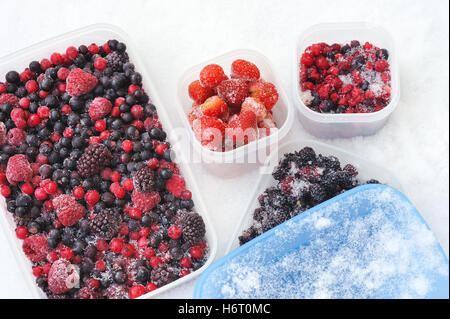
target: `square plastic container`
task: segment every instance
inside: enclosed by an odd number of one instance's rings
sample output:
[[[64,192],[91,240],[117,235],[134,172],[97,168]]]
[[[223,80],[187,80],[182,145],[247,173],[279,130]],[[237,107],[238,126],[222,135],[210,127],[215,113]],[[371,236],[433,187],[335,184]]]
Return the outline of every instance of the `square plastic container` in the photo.
[[[400,83],[396,52],[393,37],[383,28],[374,24],[362,22],[363,23],[335,23],[317,24],[305,30],[300,36],[297,42],[293,70],[294,100],[299,112],[300,121],[305,129],[312,134],[321,138],[347,138],[357,136],[363,136],[372,135],[382,128],[391,114],[397,106],[400,96]],[[389,52],[388,62],[390,63],[392,92],[391,90],[391,101],[387,106],[378,112],[370,113],[335,114],[325,114],[316,112],[307,107],[303,102],[301,98],[301,90],[299,84],[300,62],[300,58],[305,49],[310,45],[315,43],[324,42],[330,44],[337,43],[341,44],[350,43],[351,40],[357,40],[363,43],[367,41],[381,48],[386,48]]]
[[[244,169],[248,170],[248,165],[259,163],[252,163],[251,160],[255,155],[259,160],[260,164],[264,162],[265,157],[262,155],[262,162],[260,156],[265,153],[267,157],[270,152],[270,147],[285,137],[292,126],[294,117],[294,109],[273,69],[271,62],[263,55],[257,51],[245,49],[237,49],[192,67],[185,72],[181,77],[178,84],[178,112],[182,120],[184,128],[188,131],[189,138],[192,146],[195,151],[201,158],[202,163],[213,173],[222,177],[229,177],[237,175]],[[188,112],[192,107],[193,102],[188,95],[188,87],[191,82],[198,80],[200,72],[204,66],[214,63],[221,65],[226,74],[230,75],[231,63],[237,59],[244,59],[253,62],[260,70],[261,78],[272,83],[276,86],[279,95],[279,99],[273,109],[273,117],[279,128],[270,136],[259,139],[248,144],[226,152],[214,152],[205,147],[197,140],[189,123],[187,117]]]
[[[279,147],[278,151],[271,154],[266,163],[266,167],[274,168],[278,165],[278,161],[282,159],[285,154],[297,151],[308,146],[313,148],[316,153],[328,156],[331,155],[338,157],[342,167],[347,164],[351,164],[355,166],[359,173],[357,179],[364,181],[371,179],[376,179],[383,183],[396,189],[402,191],[401,186],[394,174],[380,166],[371,162],[367,161],[360,157],[335,147],[323,143],[310,140],[300,140],[283,144]],[[227,248],[227,253],[239,247],[239,242],[238,238],[244,230],[251,226],[253,222],[253,213],[255,209],[259,207],[258,196],[264,192],[269,187],[275,185],[275,181],[271,174],[261,175],[260,179],[256,182],[256,186],[244,211],[240,221],[238,224]]]
[[[4,57],[0,59],[0,74],[4,75],[10,70],[19,70],[28,66],[29,62],[48,57],[54,52],[63,51],[69,46],[89,45],[91,43],[103,43],[110,39],[116,39],[127,44],[127,51],[132,62],[143,77],[143,87],[157,108],[159,118],[165,131],[169,133],[173,128],[165,107],[158,97],[150,76],[144,64],[138,55],[136,48],[127,34],[116,26],[105,24],[95,24],[39,43]],[[208,258],[205,264],[196,271],[169,284],[144,295],[139,298],[149,298],[178,286],[196,277],[208,267],[214,259],[217,251],[217,241],[216,234],[210,222],[196,181],[189,166],[186,161],[180,160],[178,164],[185,179],[187,186],[192,192],[193,200],[196,206],[196,211],[203,217],[206,228],[206,239],[208,246]],[[45,294],[36,284],[32,272],[31,263],[22,251],[22,241],[17,239],[15,235],[15,225],[10,213],[6,209],[6,203],[2,196],[0,204],[0,224],[7,238],[10,246],[21,268],[24,278],[29,284],[30,290],[35,298],[46,298]]]

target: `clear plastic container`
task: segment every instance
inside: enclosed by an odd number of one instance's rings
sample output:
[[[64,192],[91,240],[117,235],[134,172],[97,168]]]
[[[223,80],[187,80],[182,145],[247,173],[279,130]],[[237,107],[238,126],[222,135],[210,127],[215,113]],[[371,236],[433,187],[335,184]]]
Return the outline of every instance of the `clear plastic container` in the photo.
[[[300,36],[297,42],[294,65],[293,69],[294,100],[299,112],[300,121],[305,129],[312,134],[321,138],[347,138],[357,136],[365,136],[374,134],[384,125],[391,114],[397,106],[400,96],[400,83],[397,59],[394,41],[390,34],[383,28],[377,25],[363,22],[364,23],[328,23],[315,25],[305,30]],[[377,112],[371,113],[333,114],[325,114],[316,112],[308,108],[303,102],[300,95],[301,91],[299,84],[300,58],[306,47],[312,44],[322,42],[330,44],[337,43],[341,44],[346,43],[350,43],[351,40],[357,40],[363,43],[367,41],[381,48],[386,48],[389,52],[389,59],[391,74],[391,101],[385,108]]]
[[[245,170],[249,170],[249,165],[253,164],[260,165],[268,155],[272,146],[285,137],[293,124],[294,114],[294,109],[273,69],[271,62],[263,55],[257,51],[245,49],[238,49],[214,58],[192,67],[185,72],[180,79],[178,85],[178,111],[183,123],[184,128],[188,131],[189,138],[194,151],[199,155],[203,165],[213,173],[222,177],[229,177],[234,176]],[[248,144],[226,152],[215,152],[203,147],[194,135],[187,118],[187,114],[192,107],[193,102],[188,95],[188,87],[191,82],[198,80],[201,69],[205,66],[212,63],[218,64],[222,66],[226,74],[229,76],[232,62],[237,59],[244,59],[255,63],[260,70],[261,76],[264,80],[271,82],[275,85],[279,94],[279,98],[273,109],[273,116],[275,121],[278,125],[278,130],[271,135],[252,142]],[[258,159],[255,164],[252,162],[254,157]]]
[[[272,172],[284,155],[301,149],[308,146],[313,148],[316,154],[329,155],[336,156],[340,161],[342,167],[348,164],[354,165],[357,169],[359,173],[357,178],[363,181],[371,179],[376,179],[383,183],[396,189],[402,191],[401,185],[393,173],[380,166],[355,155],[333,146],[311,140],[300,140],[281,144],[277,152],[273,152],[267,160],[265,164],[269,172]],[[227,253],[240,246],[238,238],[244,230],[251,226],[253,222],[253,213],[255,209],[259,207],[258,196],[264,192],[269,187],[275,185],[275,181],[271,174],[261,175],[251,196],[246,208],[243,212],[241,219],[236,228],[227,248]]]
[[[26,68],[31,61],[48,57],[54,52],[62,52],[69,46],[78,46],[82,44],[103,43],[110,39],[116,39],[126,44],[129,57],[143,77],[143,87],[157,108],[159,117],[165,131],[170,132],[173,128],[167,110],[158,97],[150,76],[142,60],[138,55],[138,51],[127,34],[116,26],[105,24],[95,24],[39,43],[4,57],[0,59],[0,74],[4,76],[9,70],[20,70]],[[169,284],[144,295],[139,298],[149,298],[178,286],[196,277],[208,267],[214,259],[217,251],[217,241],[216,234],[210,222],[196,181],[188,164],[182,158],[178,161],[182,174],[187,182],[187,187],[191,190],[196,207],[196,211],[203,217],[206,227],[206,239],[208,246],[208,258],[205,264],[198,270]],[[0,211],[0,224],[9,241],[10,246],[21,268],[24,278],[29,284],[30,290],[35,298],[46,298],[46,296],[36,284],[32,272],[31,263],[22,251],[22,240],[18,240],[15,235],[15,225],[10,213],[6,209],[5,199],[1,196]],[[183,154],[177,154],[178,158]]]

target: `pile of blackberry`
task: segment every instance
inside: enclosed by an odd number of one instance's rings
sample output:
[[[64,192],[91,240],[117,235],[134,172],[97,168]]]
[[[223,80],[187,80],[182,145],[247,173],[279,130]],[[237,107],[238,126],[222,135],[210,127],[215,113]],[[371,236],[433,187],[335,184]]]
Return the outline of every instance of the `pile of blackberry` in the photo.
[[[40,288],[51,298],[135,298],[189,274],[202,266],[206,259],[205,226],[201,216],[194,212],[194,203],[188,190],[178,191],[185,185],[178,168],[171,158],[170,145],[159,121],[156,108],[142,87],[142,78],[128,58],[125,44],[114,39],[99,46],[95,44],[67,48],[66,54],[53,53],[50,60],[34,61],[21,73],[12,70],[5,75],[6,82],[0,82],[0,190],[17,225],[16,236],[24,241],[24,251],[33,263],[33,273]],[[85,215],[70,226],[63,226],[53,200],[62,194],[68,195],[84,207]],[[75,265],[79,275],[79,284],[73,288],[64,286],[64,278],[57,275],[52,278],[52,264],[59,259],[64,259]],[[86,93],[69,95],[85,88],[86,82],[83,78],[70,91],[68,79],[74,70],[97,84]],[[98,119],[89,112],[94,99],[102,97]],[[80,208],[65,207],[63,213],[69,222],[80,212]],[[33,171],[32,176],[22,176],[22,166]],[[26,155],[26,160],[14,158],[19,154]],[[144,209],[147,204],[152,206],[148,211]],[[50,289],[50,280],[56,288]]]
[[[298,151],[286,154],[275,169],[272,175],[277,182],[275,186],[268,187],[258,198],[260,208],[256,208],[253,214],[253,224],[239,236],[240,246],[265,232],[312,207],[355,187],[362,183],[357,179],[358,172],[354,165],[348,164],[342,167],[338,158],[331,156],[316,155],[315,151],[310,147],[306,147]],[[372,178],[364,183],[368,184],[380,183],[376,180]]]

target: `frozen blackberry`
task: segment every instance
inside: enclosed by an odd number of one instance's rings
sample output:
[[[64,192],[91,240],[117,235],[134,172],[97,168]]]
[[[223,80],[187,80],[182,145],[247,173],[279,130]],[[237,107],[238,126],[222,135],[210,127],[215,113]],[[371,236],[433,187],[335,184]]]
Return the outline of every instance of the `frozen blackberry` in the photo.
[[[112,155],[108,148],[104,144],[96,143],[91,145],[86,149],[84,153],[78,161],[77,165],[78,173],[84,177],[88,177],[99,173],[102,169],[110,164],[111,159]]]
[[[340,164],[339,159],[334,156],[323,156],[322,154],[319,154],[318,158],[317,156],[317,165],[323,168],[335,171],[338,170],[340,170]]]
[[[176,276],[172,268],[171,268],[166,264],[161,264],[155,268],[151,271],[151,282],[156,283],[157,287],[161,287],[170,283],[176,279]]]
[[[154,171],[146,165],[144,165],[138,170],[134,173],[133,178],[133,183],[134,187],[137,191],[142,193],[154,190],[155,186],[155,180],[156,180]]]
[[[315,184],[311,186],[309,192],[310,192],[310,196],[313,203],[313,204],[317,204],[322,202],[326,200],[327,198],[327,193],[323,187],[318,184]]]
[[[113,70],[114,72],[118,72],[123,70],[123,64],[124,64],[129,61],[128,54],[126,53],[122,53],[115,51],[106,56],[105,59],[107,62],[107,66]]]
[[[111,240],[118,232],[121,223],[121,219],[120,215],[117,210],[113,209],[105,209],[98,213],[94,217],[90,222],[90,228],[92,233],[98,236],[107,240]]]
[[[202,217],[198,214],[194,212],[182,211],[177,219],[176,223],[181,227],[184,241],[192,246],[201,242],[205,234],[205,225]]]

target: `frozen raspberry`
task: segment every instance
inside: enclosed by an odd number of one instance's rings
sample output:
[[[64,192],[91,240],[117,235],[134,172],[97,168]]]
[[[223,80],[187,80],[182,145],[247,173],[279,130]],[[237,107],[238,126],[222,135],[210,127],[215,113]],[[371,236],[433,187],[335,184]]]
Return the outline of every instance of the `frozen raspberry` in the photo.
[[[252,97],[247,97],[242,104],[241,112],[248,111],[250,111],[254,113],[255,113],[257,122],[261,122],[263,119],[267,117],[268,112],[265,106],[258,100]]]
[[[262,102],[268,110],[272,109],[278,100],[278,93],[275,86],[271,83],[260,80],[250,85],[249,89],[250,93],[250,96],[255,98]]]
[[[59,221],[65,226],[71,226],[78,222],[85,214],[86,210],[84,206],[78,203],[75,199],[68,195],[62,194],[64,195],[60,195],[52,200],[53,205],[56,211],[57,216]]]
[[[137,192],[135,189],[132,194],[132,201],[135,207],[139,209],[144,213],[148,212],[152,209],[159,203],[161,199],[159,194],[158,193],[153,191],[144,193]]]
[[[226,80],[221,82],[217,87],[217,92],[220,97],[230,106],[237,107],[241,105],[245,98],[249,95],[247,82],[241,79],[232,79]]]
[[[202,104],[207,98],[213,95],[213,91],[209,88],[204,87],[201,85],[199,80],[197,80],[189,84],[188,91],[190,98],[195,101],[194,102],[198,104]]]
[[[89,109],[89,115],[93,120],[97,120],[101,119],[110,113],[112,108],[112,105],[110,101],[103,97],[96,97],[91,103]]]
[[[31,261],[36,262],[40,262],[45,259],[48,252],[47,238],[43,235],[39,234],[38,235],[34,235],[30,237],[25,238],[23,242],[22,248],[24,252]]]
[[[9,103],[14,106],[15,106],[18,104],[19,100],[14,94],[8,93],[4,93],[0,95],[0,105],[2,105],[5,103]]]
[[[249,143],[257,138],[257,127],[256,116],[254,112],[250,111],[244,111],[239,114],[239,116],[233,120],[229,122],[228,127],[226,133],[227,138],[231,140],[235,144],[240,145],[244,145]]]
[[[26,156],[22,154],[18,154],[9,158],[7,165],[6,172],[6,178],[10,184],[15,185],[19,182],[26,182],[31,181],[33,175],[33,171],[28,160]]]
[[[66,80],[67,85],[65,90],[72,96],[79,96],[87,93],[94,89],[97,84],[98,80],[95,76],[91,74],[86,72],[79,68],[76,68],[71,71],[68,76]]]
[[[129,295],[128,294],[128,289],[126,285],[121,285],[113,283],[107,288],[106,292],[106,296],[110,299],[128,299]]]
[[[215,117],[224,120],[228,117],[228,106],[226,102],[221,98],[218,96],[214,96],[209,98],[200,106],[202,111],[203,115],[208,116]]]
[[[48,286],[51,291],[56,294],[60,294],[64,293],[73,288],[77,286],[79,282],[80,276],[76,268],[68,261],[64,259],[59,259],[53,263],[50,269],[48,276]]]
[[[2,146],[7,140],[7,129],[4,123],[0,121],[0,146]]]
[[[200,75],[200,83],[203,87],[208,88],[214,88],[223,81],[227,79],[227,77],[224,72],[221,66],[220,66],[216,64],[211,64],[206,66],[201,70]]]
[[[8,144],[12,145],[13,146],[19,146],[24,143],[25,143],[27,134],[25,131],[19,128],[13,128],[9,130],[7,134],[7,138]]]
[[[389,68],[389,63],[387,61],[383,60],[377,60],[374,65],[375,71],[380,72],[382,72]]]
[[[196,138],[200,141],[202,145],[213,151],[221,151],[222,149],[226,126],[222,120],[212,117],[206,116],[202,116],[202,117],[193,121],[192,127]]]
[[[181,197],[182,193],[186,188],[186,184],[184,179],[181,175],[174,174],[166,183],[166,189],[176,197]]]
[[[316,63],[317,67],[319,67],[321,69],[328,69],[329,65],[329,64],[328,60],[324,57],[322,56],[320,56],[316,58]]]
[[[260,77],[260,72],[257,66],[251,62],[242,59],[238,59],[233,62],[231,66],[231,78],[235,78],[240,79],[247,81],[255,81],[259,79]]]

